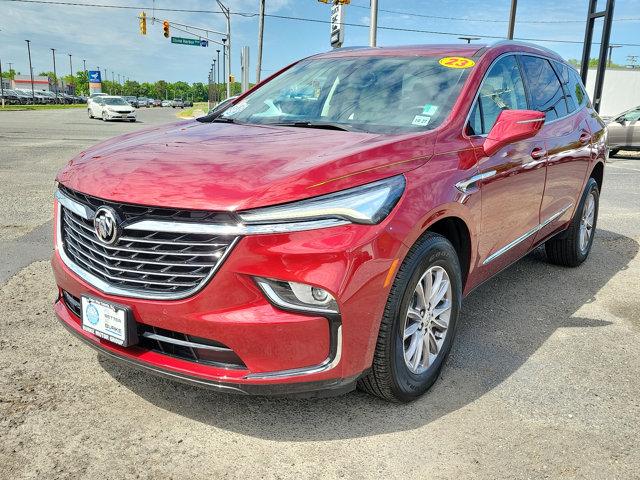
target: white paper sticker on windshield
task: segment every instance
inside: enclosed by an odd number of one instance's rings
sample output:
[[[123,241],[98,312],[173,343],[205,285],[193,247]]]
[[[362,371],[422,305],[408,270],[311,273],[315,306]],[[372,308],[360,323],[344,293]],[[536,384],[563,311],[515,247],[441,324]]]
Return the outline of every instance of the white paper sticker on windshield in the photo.
[[[234,105],[225,110],[222,116],[226,116],[235,114],[240,112],[247,108],[248,104],[246,101],[244,101],[236,105]]]
[[[428,125],[432,117],[420,115],[416,115],[413,120],[412,123],[413,125],[424,126]]]

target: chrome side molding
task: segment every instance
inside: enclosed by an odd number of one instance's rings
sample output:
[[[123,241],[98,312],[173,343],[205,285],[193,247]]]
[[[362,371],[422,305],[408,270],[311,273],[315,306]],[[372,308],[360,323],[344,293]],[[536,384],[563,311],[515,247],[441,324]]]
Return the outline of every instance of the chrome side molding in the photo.
[[[526,232],[522,235],[492,254],[483,261],[483,265],[485,265],[496,259],[528,238],[536,233],[566,212],[569,209],[574,205],[572,203],[557,212],[535,227]]]
[[[497,170],[492,170],[475,175],[465,180],[463,180],[455,184],[455,186],[460,192],[464,193],[468,193],[472,189],[477,188],[477,183],[481,181],[492,177],[497,174]]]

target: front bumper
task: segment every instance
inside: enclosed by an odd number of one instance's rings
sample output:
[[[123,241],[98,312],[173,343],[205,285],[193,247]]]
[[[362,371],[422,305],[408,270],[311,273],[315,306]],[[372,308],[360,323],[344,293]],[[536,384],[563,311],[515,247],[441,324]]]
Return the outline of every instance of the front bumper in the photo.
[[[121,113],[113,112],[106,110],[106,118],[109,120],[129,120],[136,119],[136,114],[134,110],[134,112],[126,113]]]
[[[389,223],[375,226],[348,225],[318,230],[281,234],[248,236],[241,239],[213,278],[196,294],[181,300],[150,300],[108,295],[94,287],[69,268],[61,257],[57,240],[52,263],[60,294],[65,291],[78,298],[87,295],[129,307],[137,323],[222,343],[230,348],[242,361],[243,368],[226,368],[187,360],[137,346],[123,348],[82,330],[80,318],[60,299],[55,304],[56,315],[68,329],[95,348],[115,358],[164,376],[230,392],[267,394],[312,392],[319,389],[340,393],[352,388],[356,379],[370,367],[380,321],[390,286],[388,276],[394,260],[404,255],[406,249]],[[339,303],[340,315],[335,318],[279,309],[270,303],[253,281],[253,277],[267,277],[316,285],[330,291]]]

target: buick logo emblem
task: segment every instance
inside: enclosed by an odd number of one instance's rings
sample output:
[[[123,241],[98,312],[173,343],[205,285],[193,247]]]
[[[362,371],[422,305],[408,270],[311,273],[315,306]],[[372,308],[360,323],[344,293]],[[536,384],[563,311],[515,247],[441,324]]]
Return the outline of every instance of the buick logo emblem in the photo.
[[[112,208],[103,206],[96,211],[94,219],[94,229],[96,235],[100,241],[106,244],[114,244],[118,239],[120,231],[119,223],[119,219],[116,213]]]

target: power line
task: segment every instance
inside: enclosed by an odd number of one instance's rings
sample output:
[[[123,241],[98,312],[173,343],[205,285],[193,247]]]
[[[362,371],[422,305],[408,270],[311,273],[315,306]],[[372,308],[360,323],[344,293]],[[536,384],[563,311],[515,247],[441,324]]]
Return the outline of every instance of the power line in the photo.
[[[128,6],[105,4],[71,2],[56,0],[1,0],[20,3],[71,6],[105,8],[132,10],[139,10],[150,9],[150,7],[140,6]],[[461,36],[470,36],[469,32],[448,32],[400,27],[380,26],[379,24],[378,29],[382,30],[412,33],[419,33],[460,37]],[[330,21],[325,20],[265,13],[265,17],[287,20],[300,21],[323,24],[330,24]],[[580,44],[584,41],[570,40],[547,39],[524,37],[516,37],[515,40],[548,43]],[[211,10],[204,10],[160,8],[156,7],[155,11],[161,11],[187,13],[198,13],[221,14],[224,12]],[[503,40],[505,36],[492,35],[474,34],[472,35],[485,39]],[[231,12],[232,15],[247,17],[257,17],[259,14],[255,12]],[[369,28],[369,24],[352,23],[346,22],[342,25],[363,28]],[[617,43],[624,46],[640,47],[640,44],[634,43],[620,43]],[[594,42],[594,44],[599,44],[599,42]]]
[[[423,18],[445,20],[462,21],[478,23],[508,23],[509,20],[480,18],[473,18],[457,17],[430,15],[398,10],[379,9],[380,12]],[[569,23],[584,23],[584,19],[576,19],[574,20],[518,20],[518,24],[543,24],[556,23],[560,24]],[[630,17],[624,18],[614,19],[614,21],[640,21],[640,17]],[[350,6],[352,7],[369,10],[369,6],[355,4],[351,2]]]

